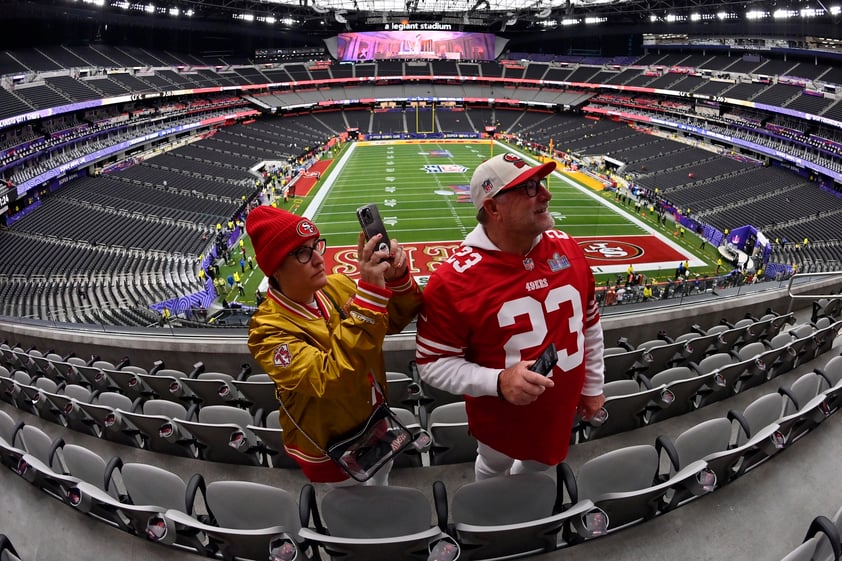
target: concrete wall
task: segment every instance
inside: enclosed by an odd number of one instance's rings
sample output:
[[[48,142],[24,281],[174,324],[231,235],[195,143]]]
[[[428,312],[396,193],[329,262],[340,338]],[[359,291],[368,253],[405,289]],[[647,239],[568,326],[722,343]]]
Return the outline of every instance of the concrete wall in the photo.
[[[167,367],[189,372],[197,361],[203,361],[207,371],[218,371],[236,375],[244,364],[251,365],[255,374],[261,371],[247,351],[247,330],[234,328],[219,330],[197,329],[174,329],[122,330],[116,327],[106,330],[66,323],[60,327],[51,324],[0,318],[0,338],[11,345],[19,344],[24,348],[34,347],[44,353],[52,350],[63,356],[71,352],[87,360],[93,354],[114,364],[127,355],[133,364],[148,369],[158,360],[163,360]],[[733,323],[749,314],[760,318],[769,307],[779,313],[811,306],[810,300],[791,300],[785,288],[774,288],[766,291],[656,308],[614,307],[602,319],[606,346],[615,346],[618,338],[624,336],[633,344],[656,338],[659,331],[664,330],[672,337],[689,331],[694,323],[708,328],[724,318]],[[408,363],[414,358],[414,334],[407,333],[387,338],[385,349],[386,366],[388,370],[406,371]],[[842,279],[833,277],[799,288],[800,294],[830,294],[842,291]]]

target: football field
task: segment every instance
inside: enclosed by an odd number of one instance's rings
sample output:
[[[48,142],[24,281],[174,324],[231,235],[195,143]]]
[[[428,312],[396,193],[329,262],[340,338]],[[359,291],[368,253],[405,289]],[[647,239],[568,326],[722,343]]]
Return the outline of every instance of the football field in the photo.
[[[422,282],[442,259],[446,259],[476,224],[476,212],[469,195],[470,177],[477,165],[490,157],[513,149],[502,144],[484,141],[444,140],[362,142],[352,143],[332,165],[327,176],[306,197],[300,209],[317,224],[328,243],[327,259],[330,270],[354,275],[356,268],[353,264],[359,227],[354,210],[364,204],[376,202],[391,237],[400,241],[410,253],[412,272]],[[625,272],[630,263],[639,272],[649,271],[657,277],[657,272],[673,270],[679,261],[688,258],[692,268],[706,264],[666,235],[655,231],[637,216],[613,204],[606,198],[557,171],[549,177],[549,189],[553,196],[549,207],[558,228],[577,238],[587,255],[595,274]],[[518,153],[533,164],[538,162],[526,154]]]

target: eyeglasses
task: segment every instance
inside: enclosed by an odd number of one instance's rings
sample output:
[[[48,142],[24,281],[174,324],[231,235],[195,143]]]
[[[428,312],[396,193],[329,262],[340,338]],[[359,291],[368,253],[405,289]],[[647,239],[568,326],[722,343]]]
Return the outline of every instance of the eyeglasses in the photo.
[[[323,239],[317,239],[315,243],[311,246],[307,245],[302,246],[289,253],[288,255],[294,256],[299,263],[304,264],[309,263],[312,258],[314,252],[316,252],[320,255],[323,255],[326,249],[326,239],[322,238]]]
[[[537,196],[542,186],[546,188],[546,183],[542,180],[529,179],[525,182],[500,192],[497,195],[511,192],[522,189],[528,197],[533,198]]]

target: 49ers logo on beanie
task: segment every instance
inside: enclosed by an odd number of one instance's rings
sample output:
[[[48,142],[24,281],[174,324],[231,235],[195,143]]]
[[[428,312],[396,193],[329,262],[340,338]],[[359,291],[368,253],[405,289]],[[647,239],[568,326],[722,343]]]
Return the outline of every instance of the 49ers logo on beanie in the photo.
[[[272,276],[278,269],[289,254],[309,240],[319,238],[319,231],[316,225],[308,218],[296,215],[283,209],[267,206],[260,206],[249,212],[246,221],[246,230],[251,239],[258,265],[265,275]]]
[[[297,231],[298,235],[307,238],[313,237],[313,236],[318,234],[318,231],[315,225],[308,219],[305,218],[299,222],[297,226]]]

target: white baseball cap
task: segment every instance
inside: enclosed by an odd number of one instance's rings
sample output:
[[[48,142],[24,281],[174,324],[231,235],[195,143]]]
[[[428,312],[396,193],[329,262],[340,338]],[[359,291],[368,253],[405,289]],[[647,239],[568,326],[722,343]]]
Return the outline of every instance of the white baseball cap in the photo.
[[[501,192],[521,184],[531,179],[540,180],[550,174],[556,167],[555,160],[536,166],[531,166],[520,157],[511,153],[505,153],[493,157],[479,165],[473,173],[470,184],[471,198],[477,210],[481,209],[484,201],[495,196]]]

